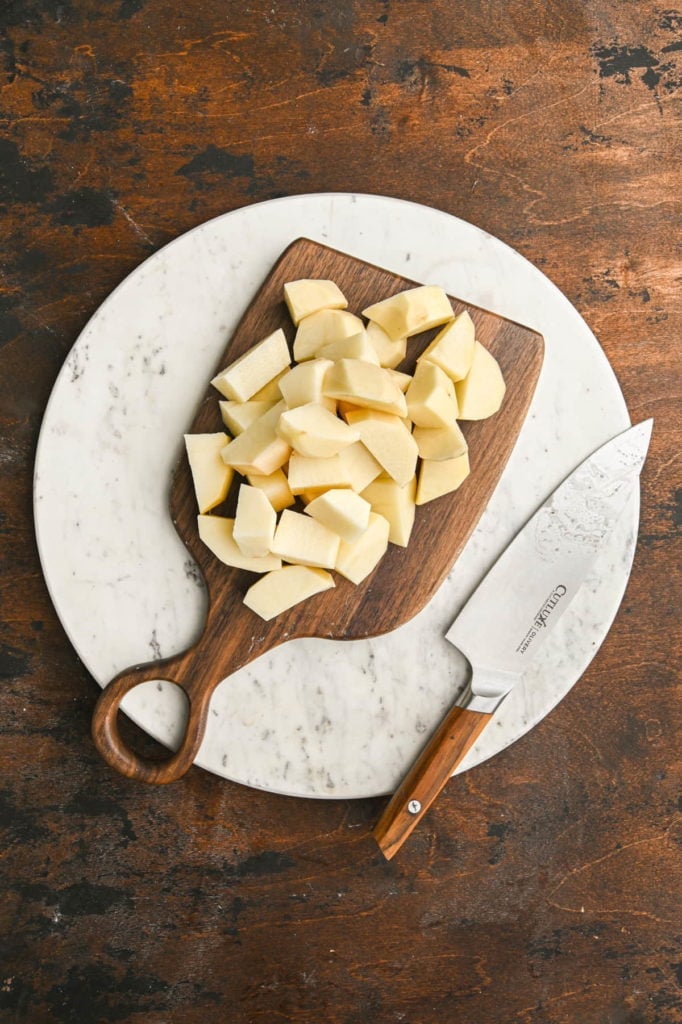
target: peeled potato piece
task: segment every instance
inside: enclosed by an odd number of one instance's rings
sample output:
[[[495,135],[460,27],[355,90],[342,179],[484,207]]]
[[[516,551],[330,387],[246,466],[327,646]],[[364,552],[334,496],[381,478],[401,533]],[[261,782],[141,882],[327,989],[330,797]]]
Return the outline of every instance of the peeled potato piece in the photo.
[[[406,357],[407,343],[407,338],[392,339],[377,322],[369,321],[366,330],[367,338],[377,354],[380,365],[386,368],[394,368]]]
[[[282,514],[276,529],[271,548],[272,553],[280,557],[287,562],[329,569],[334,567],[340,541],[339,536],[318,522],[306,515],[287,509]]]
[[[306,492],[318,492],[334,487],[351,487],[351,469],[344,463],[341,452],[337,455],[325,458],[309,458],[295,452],[290,456],[288,474],[288,484],[293,494],[297,495]]]
[[[480,343],[476,341],[470,370],[466,377],[455,385],[459,407],[459,418],[463,420],[478,420],[487,418],[497,412],[500,407],[505,394],[506,386],[499,365],[493,356]]]
[[[246,402],[220,401],[219,405],[223,422],[235,437],[241,433],[257,419],[271,409],[275,402],[267,401],[255,401],[251,400]]]
[[[233,531],[233,537],[242,554],[251,557],[264,557],[270,552],[276,524],[276,514],[264,492],[246,484],[240,484],[237,507]]]
[[[293,352],[294,358],[298,363],[317,356],[319,350],[326,345],[357,334],[364,330],[364,324],[360,318],[344,310],[323,309],[304,318],[299,324],[294,341]]]
[[[284,298],[293,322],[297,326],[303,318],[325,308],[340,309],[347,309],[348,302],[335,282],[322,279],[303,279],[283,284]]]
[[[347,474],[349,485],[355,492],[360,493],[382,472],[382,467],[362,442],[358,441],[339,452],[339,457],[343,467]]]
[[[468,453],[466,452],[452,459],[438,461],[422,460],[420,467],[416,496],[416,504],[421,505],[425,503],[457,489],[469,474],[470,470]]]
[[[323,386],[326,374],[333,363],[330,359],[315,358],[299,364],[295,366],[282,377],[279,382],[279,389],[289,409],[313,402],[323,404]]]
[[[278,469],[271,474],[265,475],[247,473],[247,478],[250,485],[263,491],[276,512],[295,504],[295,498],[290,489],[287,478],[282,469]]]
[[[307,457],[328,457],[338,454],[342,449],[359,440],[358,431],[321,406],[313,402],[282,413],[277,426],[277,432],[296,452]]]
[[[443,289],[437,286],[421,286],[406,290],[368,307],[362,311],[364,316],[375,322],[394,340],[415,335],[447,322],[453,318],[454,314],[449,300]]]
[[[279,385],[280,380],[289,372],[289,368],[287,367],[274,377],[258,391],[252,395],[250,401],[266,401],[273,404],[280,401],[282,397]]]
[[[434,428],[446,427],[455,422],[458,410],[454,386],[448,376],[435,364],[425,362],[418,364],[413,378],[406,392],[408,415],[417,426]]]
[[[348,422],[358,430],[361,441],[383,468],[400,486],[404,486],[414,476],[418,455],[418,445],[400,417],[371,410],[358,410],[347,413]]]
[[[224,462],[242,474],[253,473],[268,475],[282,467],[287,461],[291,453],[291,447],[277,435],[276,428],[285,406],[283,401],[274,406],[224,447],[221,453]]]
[[[412,375],[394,369],[388,368],[388,371],[392,380],[403,393],[405,394],[412,380]]]
[[[344,358],[357,359],[379,366],[379,358],[375,350],[368,340],[365,330],[357,334],[331,343],[322,347],[318,352],[318,357],[334,361]]]
[[[327,396],[363,407],[401,416],[407,415],[407,407],[405,398],[388,371],[383,368],[355,359],[343,358],[333,363],[325,379],[324,392]]]
[[[355,584],[359,584],[374,570],[386,551],[389,538],[390,524],[383,516],[370,511],[368,527],[357,540],[353,542],[341,541],[335,567],[336,571]]]
[[[321,569],[298,565],[285,566],[267,574],[248,589],[244,598],[244,604],[266,621],[268,621],[297,604],[317,594],[335,586],[334,581],[330,573]]]
[[[436,337],[424,351],[419,358],[419,362],[424,361],[430,362],[438,366],[454,381],[463,380],[469,372],[474,354],[475,338],[475,328],[468,311],[464,311],[440,331]]]
[[[243,554],[234,539],[233,533],[234,527],[234,519],[213,515],[199,515],[197,519],[199,536],[202,541],[221,562],[232,567],[258,573],[268,572],[281,567],[281,559],[273,554],[268,554],[262,557],[250,557]]]
[[[187,434],[184,438],[198,506],[201,513],[207,512],[225,500],[233,477],[233,470],[222,461],[221,452],[229,440],[225,432],[202,434]]]
[[[457,457],[467,451],[467,442],[457,423],[453,422],[448,427],[432,428],[415,427],[412,436],[417,445],[420,457],[429,460],[440,461]]]
[[[278,329],[250,349],[210,381],[227,399],[242,402],[246,402],[260,389],[290,365],[290,356],[286,338],[282,330]]]
[[[368,527],[371,508],[370,504],[358,494],[349,489],[331,489],[313,499],[306,507],[306,513],[336,534],[344,541],[352,543],[360,537]]]
[[[362,495],[371,505],[374,512],[384,517],[390,523],[389,541],[397,545],[406,547],[408,543],[415,519],[415,500],[417,480],[414,476],[406,485],[401,487],[389,476],[380,476],[363,491]]]

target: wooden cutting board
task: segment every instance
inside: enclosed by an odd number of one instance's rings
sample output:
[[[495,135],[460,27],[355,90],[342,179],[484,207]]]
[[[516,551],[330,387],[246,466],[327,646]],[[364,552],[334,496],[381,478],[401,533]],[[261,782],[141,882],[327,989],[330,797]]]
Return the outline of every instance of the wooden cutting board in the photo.
[[[488,420],[460,423],[469,445],[471,472],[458,491],[419,507],[408,547],[391,545],[375,571],[357,587],[335,573],[335,587],[300,604],[267,623],[242,604],[244,594],[257,576],[223,565],[198,538],[196,497],[186,456],[180,459],[171,486],[170,511],[177,532],[199,565],[206,581],[209,603],[205,631],[192,648],[178,656],[124,671],[103,690],[93,718],[93,738],[106,760],[125,775],[159,784],[180,777],[193,762],[203,735],[210,697],[217,683],[264,652],[292,638],[313,636],[338,640],[364,638],[391,631],[415,616],[438,589],[480,518],[503,471],[527,413],[542,364],[544,345],[540,334],[498,315],[452,298],[455,313],[467,309],[475,323],[477,339],[497,357],[508,388],[500,411]],[[348,299],[350,311],[359,314],[366,306],[417,283],[310,240],[298,239],[285,250],[249,306],[216,366],[216,373],[264,337],[281,326],[291,343],[295,332],[282,297],[284,282],[304,278],[334,279]],[[188,724],[181,748],[164,762],[146,762],[123,745],[117,726],[117,710],[123,696],[139,682],[163,677],[174,681],[184,689],[189,701]],[[210,433],[224,430],[215,389],[208,384],[188,433]],[[397,368],[412,373],[418,356],[436,334],[434,329],[408,341],[408,358]],[[233,515],[240,478],[236,475],[230,494],[214,514]]]

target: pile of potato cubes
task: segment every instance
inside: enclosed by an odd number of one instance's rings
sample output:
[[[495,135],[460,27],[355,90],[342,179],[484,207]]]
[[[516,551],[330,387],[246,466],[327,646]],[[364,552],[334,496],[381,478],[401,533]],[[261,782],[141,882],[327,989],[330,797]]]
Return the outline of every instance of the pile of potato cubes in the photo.
[[[362,310],[367,322],[347,310],[348,302],[334,281],[305,279],[284,284],[284,298],[296,329],[292,363],[286,336],[279,328],[218,374],[211,382],[224,398],[219,405],[227,433],[184,435],[199,509],[198,534],[215,556],[227,565],[264,575],[247,590],[243,603],[267,621],[296,604],[335,585],[330,569],[358,585],[374,570],[390,543],[407,546],[415,517],[415,507],[456,490],[469,473],[468,447],[457,420],[481,420],[498,411],[506,388],[496,359],[476,340],[474,325],[467,311],[455,316],[446,293],[437,286],[421,286],[398,293]],[[406,356],[408,339],[434,327],[443,328],[419,358],[413,377],[396,369]],[[235,518],[210,514],[226,497],[235,473],[242,474]]]

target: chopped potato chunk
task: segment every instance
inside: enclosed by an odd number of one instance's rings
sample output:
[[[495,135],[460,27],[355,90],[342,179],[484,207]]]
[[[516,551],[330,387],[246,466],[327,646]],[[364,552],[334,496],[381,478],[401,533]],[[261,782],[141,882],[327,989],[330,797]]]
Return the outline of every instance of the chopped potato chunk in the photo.
[[[268,621],[299,603],[319,593],[334,587],[334,580],[330,573],[320,569],[299,565],[285,566],[267,574],[249,588],[244,599],[244,604],[265,620]]]
[[[196,498],[200,513],[206,513],[225,500],[233,477],[233,470],[222,461],[221,452],[229,440],[225,433],[212,433],[210,434],[185,434],[185,445],[192,475]]]
[[[344,540],[351,543],[359,539],[369,525],[370,504],[357,493],[349,489],[331,489],[312,500],[306,507],[306,513],[335,533]]]
[[[415,288],[406,290],[370,306],[363,310],[363,315],[375,322],[387,333],[392,340],[409,337],[445,323],[452,319],[454,315],[449,299],[443,289],[437,286],[420,286]]]
[[[315,279],[302,279],[297,281],[285,283],[283,291],[286,304],[293,322],[297,326],[303,318],[323,309],[347,309],[348,302],[335,282],[329,280]]]
[[[283,330],[278,329],[245,353],[210,381],[226,398],[245,403],[259,390],[290,365],[290,357],[288,345]]]

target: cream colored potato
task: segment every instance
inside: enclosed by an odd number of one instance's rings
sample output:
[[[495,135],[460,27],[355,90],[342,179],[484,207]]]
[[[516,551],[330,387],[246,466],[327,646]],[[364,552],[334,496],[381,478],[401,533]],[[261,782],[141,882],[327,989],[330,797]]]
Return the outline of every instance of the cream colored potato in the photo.
[[[331,489],[312,500],[306,507],[306,513],[347,542],[352,543],[360,537],[368,527],[371,508],[370,504],[352,489]]]
[[[295,366],[282,377],[279,382],[279,389],[289,410],[312,402],[324,404],[323,389],[324,379],[333,362],[329,359],[315,358],[299,364]]]
[[[299,493],[297,497],[302,503],[304,507],[308,505],[311,501],[320,496],[321,493],[327,493],[324,491],[309,490],[311,491],[304,491]]]
[[[425,503],[457,489],[469,474],[470,470],[468,453],[463,454],[455,458],[440,461],[422,460],[420,465],[416,496],[416,504],[421,505]]]
[[[219,405],[223,422],[231,432],[234,437],[240,434],[257,419],[270,409],[276,403],[269,401],[255,401],[251,400],[246,402],[220,401]]]
[[[459,418],[463,420],[478,420],[487,418],[497,412],[503,402],[506,386],[499,365],[491,353],[476,341],[471,366],[467,377],[455,384],[459,408]]]
[[[337,414],[345,420],[348,412],[356,411],[362,407],[350,402],[343,400],[337,400]]]
[[[364,330],[364,324],[360,318],[344,310],[324,309],[304,318],[299,324],[294,341],[293,351],[294,359],[299,363],[308,359],[316,357],[321,348],[336,341],[355,335]]]
[[[281,567],[281,558],[271,554],[256,558],[243,555],[233,537],[234,519],[213,515],[199,515],[197,519],[199,536],[202,541],[221,562],[232,567],[258,573],[265,573]]]
[[[242,474],[253,473],[267,476],[281,467],[288,461],[292,448],[276,434],[276,428],[281,414],[285,409],[285,402],[281,401],[253,423],[244,431],[223,448],[221,454],[224,462]]]
[[[335,567],[336,571],[355,584],[362,582],[375,568],[387,550],[390,528],[389,520],[374,512],[369,512],[369,522],[367,528],[357,540],[353,542],[341,541]]]
[[[361,411],[370,411],[363,407],[350,402],[338,400],[336,412],[347,422],[349,422],[348,417],[350,413]],[[409,416],[409,415],[399,417],[410,433],[412,431],[413,423]]]
[[[184,438],[198,506],[201,513],[207,512],[225,500],[233,477],[233,470],[222,461],[221,453],[229,439],[224,432],[203,434],[186,434]]]
[[[282,412],[276,429],[278,434],[297,452],[305,457],[320,458],[336,455],[343,449],[359,439],[358,431],[318,404],[311,403]]]
[[[406,392],[406,399],[410,418],[417,426],[434,428],[446,427],[455,422],[458,410],[454,386],[449,377],[435,364],[423,362],[417,366],[413,379]]]
[[[263,491],[273,508],[276,512],[295,504],[295,498],[290,489],[287,478],[282,469],[279,469],[268,475],[253,474],[247,473],[247,479],[250,485]]]
[[[339,452],[339,457],[348,476],[350,488],[360,494],[382,471],[382,467],[362,443],[358,441]]]
[[[270,552],[276,525],[276,513],[263,491],[247,484],[240,484],[237,507],[233,531],[233,537],[243,555],[251,557],[263,557]]]
[[[324,392],[327,396],[363,407],[401,416],[407,416],[407,408],[405,397],[396,384],[387,370],[356,359],[340,359],[332,365],[327,374],[324,385]]]
[[[288,367],[274,377],[256,393],[251,396],[251,401],[267,401],[272,403],[276,403],[282,399],[282,395],[279,386],[281,380],[289,371]]]
[[[415,500],[417,481],[415,475],[406,485],[401,487],[390,477],[383,475],[374,480],[361,495],[372,505],[372,511],[384,517],[390,524],[389,541],[403,547],[407,546],[415,520]]]
[[[455,458],[467,452],[467,442],[457,423],[453,422],[450,426],[439,428],[431,428],[415,427],[412,435],[417,445],[420,457],[424,459],[438,461]]]
[[[406,393],[409,386],[413,378],[410,374],[389,368],[388,371],[392,380],[401,391],[401,392]]]
[[[439,366],[454,382],[465,378],[470,370],[474,352],[475,338],[475,327],[467,311],[463,311],[440,331],[436,337],[419,357],[419,361],[427,361]]]
[[[361,441],[385,471],[390,476],[402,487],[414,476],[418,455],[418,446],[409,430],[399,417],[374,410],[358,410],[347,414],[349,424],[357,428]]]
[[[406,290],[368,307],[362,311],[364,316],[375,322],[394,340],[409,337],[445,323],[452,319],[454,315],[449,299],[443,289],[437,286],[421,286]]]
[[[302,279],[292,282],[285,283],[283,288],[284,298],[294,325],[298,325],[303,318],[326,308],[337,309],[347,309],[348,302],[334,281],[319,279]]]
[[[366,334],[378,357],[380,365],[386,368],[395,368],[405,358],[407,349],[407,338],[400,338],[393,340],[377,322],[369,321],[366,330]]]
[[[271,572],[255,583],[247,590],[243,603],[263,619],[268,621],[297,604],[319,593],[334,587],[334,581],[330,573],[323,570],[299,565],[289,565]]]
[[[309,458],[293,452],[289,460],[288,475],[288,484],[293,494],[297,495],[308,491],[316,493],[334,487],[351,487],[350,470],[343,462],[341,454],[325,458]]]
[[[335,564],[340,540],[339,536],[307,515],[288,509],[283,511],[276,528],[271,548],[272,553],[291,563],[329,569],[333,568]]]
[[[319,357],[335,361],[343,358],[356,359],[379,366],[379,359],[365,332],[365,330],[359,333],[324,346],[318,352]]]
[[[290,356],[286,338],[282,330],[278,329],[250,349],[211,380],[211,384],[228,399],[240,402],[247,402],[258,391],[290,365]]]

